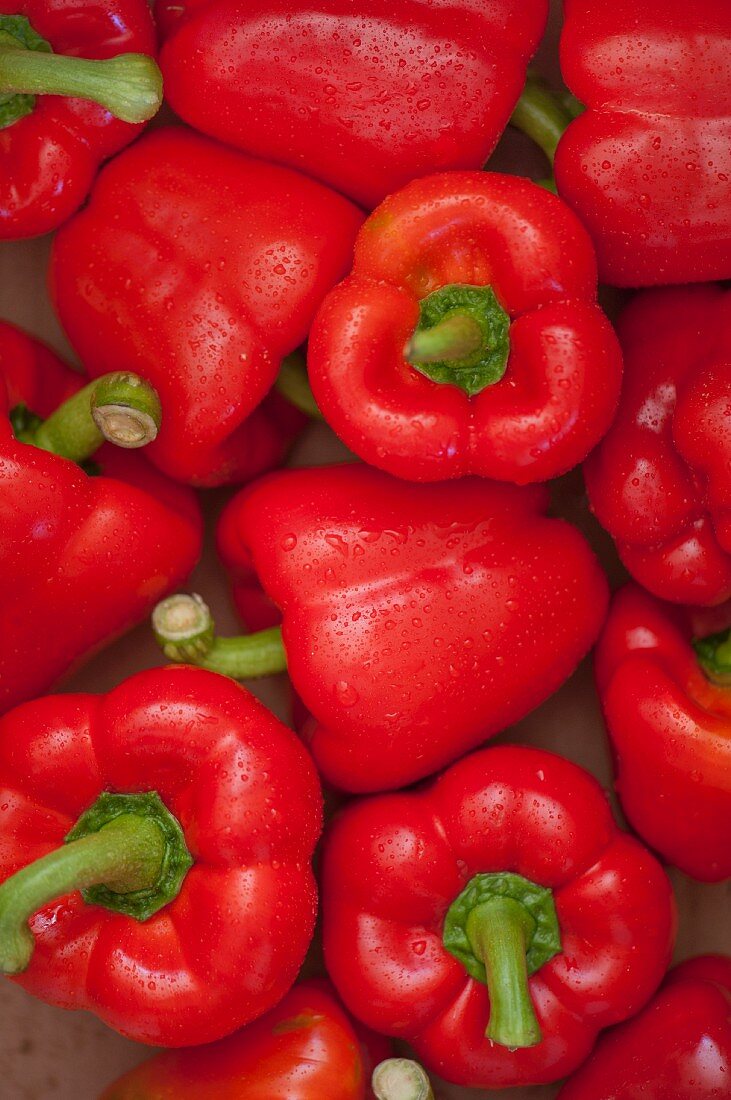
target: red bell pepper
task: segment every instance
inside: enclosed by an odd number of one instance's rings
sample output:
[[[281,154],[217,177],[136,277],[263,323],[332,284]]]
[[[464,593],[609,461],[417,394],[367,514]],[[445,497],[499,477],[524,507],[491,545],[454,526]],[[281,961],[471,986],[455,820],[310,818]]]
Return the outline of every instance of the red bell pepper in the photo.
[[[100,163],[133,140],[146,120],[156,113],[162,101],[162,80],[155,61],[155,34],[147,0],[0,0],[0,239],[30,237],[50,231],[67,219],[84,202]]]
[[[134,1069],[104,1091],[100,1100],[372,1100],[374,1095],[368,1083],[375,1064],[389,1055],[390,1042],[354,1023],[344,1011],[326,981],[308,981],[295,985],[277,1006],[247,1028],[215,1044],[196,1049],[163,1053]]]
[[[650,291],[637,295],[621,317],[618,327],[625,357],[625,380],[619,413],[610,432],[586,465],[586,481],[592,510],[614,538],[622,561],[635,578],[658,597],[680,603],[703,605],[724,603],[731,595],[731,294],[714,285]]]
[[[189,597],[172,597],[157,608],[153,620],[166,655],[242,678],[288,669],[293,685],[316,720],[306,733],[310,748],[327,782],[349,791],[370,791],[401,786],[427,775],[522,717],[560,686],[591,646],[604,619],[607,597],[605,578],[583,538],[571,526],[543,515],[548,498],[542,487],[518,488],[468,478],[452,485],[414,486],[361,464],[276,473],[239,494],[227,507],[224,520],[229,561],[239,562],[239,578],[249,569],[282,612],[284,626],[237,639],[216,639],[206,605]]]
[[[587,1056],[600,1030],[637,1012],[659,984],[670,959],[674,932],[674,908],[670,884],[658,863],[638,842],[617,830],[604,794],[594,778],[574,764],[543,750],[505,745],[468,756],[420,791],[373,797],[347,807],[333,825],[325,846],[322,887],[324,949],[328,971],[346,1005],[363,1023],[408,1040],[427,1067],[451,1082],[473,1087],[492,1088],[553,1081],[573,1070]]]
[[[12,326],[0,322],[0,570],[3,582],[0,616],[4,625],[0,647],[0,712],[51,687],[58,678],[99,647],[142,620],[162,595],[173,590],[187,579],[201,550],[200,510],[191,491],[168,481],[140,457],[110,445],[97,449],[104,438],[90,417],[88,388],[82,389],[85,379],[62,363],[49,349]],[[118,394],[136,403],[142,419],[133,419],[131,429],[154,433],[145,410],[146,387],[123,384]],[[104,430],[120,442],[126,426],[112,407]],[[75,463],[93,456],[93,477]],[[15,438],[6,413],[11,408],[22,442]]]
[[[160,54],[167,96],[176,113],[196,128],[248,152],[302,170],[370,208],[411,179],[446,168],[481,168],[505,127],[521,91],[528,61],[542,37],[548,10],[547,0],[467,0],[458,6],[430,0],[364,0],[356,6],[346,0],[317,0],[313,3],[276,0],[157,0],[156,9],[166,41]]]
[[[684,610],[659,603],[636,586],[628,586],[616,595],[596,655],[597,680],[616,765],[618,794],[628,820],[646,842],[686,873],[705,881],[719,881],[731,876],[731,632],[731,607],[726,609],[726,630],[709,632],[692,647],[693,622]]]
[[[660,1100],[720,1100],[728,1096],[731,1077],[731,959],[726,956],[702,956],[690,960],[673,969],[658,994],[638,1016],[604,1035],[587,1061],[559,1092],[559,1100],[634,1100],[640,1096]]]
[[[625,0],[564,0],[565,19],[561,42],[561,68],[568,87],[588,108],[567,130],[556,151],[554,168],[558,191],[583,219],[596,243],[601,281],[620,286],[665,285],[731,277],[731,6],[726,0]]]
[[[364,224],[357,238],[353,274],[328,295],[314,323],[308,350],[309,373],[314,396],[330,425],[351,449],[368,462],[407,480],[441,480],[471,473],[521,483],[550,479],[581,462],[609,428],[619,399],[622,364],[620,348],[610,324],[596,304],[596,263],[590,238],[573,213],[553,195],[523,179],[492,173],[454,173],[419,179],[385,201]]]
[[[302,175],[251,159],[183,129],[167,127],[147,135],[103,170],[88,206],[57,235],[51,263],[52,287],[59,318],[92,377],[124,366],[152,382],[160,394],[164,415],[162,430],[148,456],[169,475],[200,486],[244,480],[281,461],[284,449],[281,427],[271,421],[271,411],[257,409],[274,382],[282,359],[304,341],[321,298],[345,272],[362,214],[346,200]]]
[[[226,679],[197,669],[152,669],[132,677],[107,695],[50,696],[19,707],[0,720],[0,901],[0,967],[32,993],[60,1007],[91,1009],[113,1028],[138,1041],[169,1047],[205,1043],[225,1036],[271,1008],[291,986],[310,942],[315,919],[316,889],[309,861],[321,827],[321,796],[314,768],[297,738],[249,694]]]

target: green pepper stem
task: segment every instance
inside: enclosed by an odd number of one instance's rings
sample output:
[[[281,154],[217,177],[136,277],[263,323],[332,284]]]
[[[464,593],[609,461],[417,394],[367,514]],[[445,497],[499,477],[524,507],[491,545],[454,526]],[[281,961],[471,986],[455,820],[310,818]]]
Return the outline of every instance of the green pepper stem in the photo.
[[[37,427],[19,434],[20,440],[78,463],[83,462],[96,452],[105,440],[124,448],[136,448],[144,446],[156,437],[161,420],[160,402],[156,392],[149,384],[137,376],[126,372],[116,372],[103,376],[80,390],[65,402]]]
[[[277,391],[299,410],[310,418],[322,420],[323,418],[310,388],[305,361],[300,353],[296,352],[283,359],[275,384]]]
[[[533,73],[529,73],[524,90],[510,120],[511,125],[523,132],[542,149],[550,163],[553,164],[557,146],[562,135],[576,113],[569,110],[550,89],[540,77]]]
[[[373,1072],[371,1085],[377,1100],[434,1100],[434,1094],[427,1074],[417,1062],[404,1058],[391,1058],[380,1063]]]
[[[165,852],[165,842],[160,828],[151,820],[135,814],[125,814],[115,818],[97,832],[72,841],[18,871],[0,886],[0,972],[7,974],[19,973],[27,967],[32,957],[34,941],[28,922],[29,918],[46,904],[73,891],[101,884],[120,894],[147,889],[154,885],[159,875]]]
[[[699,665],[709,681],[721,687],[731,687],[731,628],[703,638],[693,640],[693,644]]]
[[[148,55],[130,53],[104,60],[93,60],[27,49],[20,40],[10,33],[0,30],[0,94],[45,94],[75,97],[95,102],[125,122],[141,124],[157,114],[162,102],[162,77],[156,62]]]
[[[406,360],[412,364],[423,363],[435,363],[447,360],[458,360],[466,358],[481,349],[484,343],[484,333],[477,321],[466,312],[454,312],[430,328],[417,329],[407,344],[404,353]]]
[[[249,635],[230,637],[217,637],[210,609],[198,595],[177,594],[162,601],[154,609],[152,617],[153,631],[163,652],[171,661],[190,664],[237,679],[252,679],[283,672],[287,666],[281,631],[277,626]]]
[[[541,1040],[541,1033],[530,996],[526,956],[528,940],[532,934],[534,923],[525,907],[513,898],[496,896],[473,910],[468,919],[466,930],[475,955],[485,966],[490,1002],[490,1015],[486,1034],[487,1038],[512,1050],[537,1045]]]

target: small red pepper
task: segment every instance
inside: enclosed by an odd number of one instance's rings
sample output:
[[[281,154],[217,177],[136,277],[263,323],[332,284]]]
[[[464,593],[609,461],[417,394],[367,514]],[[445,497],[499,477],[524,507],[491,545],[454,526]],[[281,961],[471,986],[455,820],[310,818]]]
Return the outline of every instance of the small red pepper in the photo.
[[[154,59],[155,34],[147,0],[0,0],[0,239],[30,237],[55,229],[84,202],[100,163],[133,140],[144,122],[154,115],[162,102],[162,79]]]
[[[720,1100],[728,1096],[731,1077],[731,959],[727,956],[701,956],[689,960],[671,971],[658,994],[638,1016],[604,1035],[587,1061],[559,1092],[559,1100],[635,1100],[640,1097],[656,1100]]]
[[[346,271],[362,214],[345,199],[295,172],[249,158],[181,128],[166,128],[147,135],[102,171],[89,203],[56,237],[51,264],[52,289],[60,320],[92,377],[117,369],[131,369],[150,381],[160,393],[164,417],[159,437],[149,451],[149,458],[172,477],[201,486],[245,480],[280,462],[285,449],[284,433],[269,407],[257,409],[274,382],[282,359],[303,342],[323,296]],[[300,413],[290,413],[300,425]]]
[[[314,397],[333,430],[364,460],[404,479],[433,481],[473,474],[521,483],[551,479],[582,461],[608,429],[618,403],[622,368],[621,351],[611,326],[597,305],[596,263],[590,238],[575,216],[557,197],[523,179],[492,173],[452,173],[420,178],[386,200],[363,225],[357,238],[353,274],[328,295],[315,321],[308,349],[308,366]]]
[[[721,881],[731,874],[731,629],[715,630],[692,642],[693,626],[685,610],[661,604],[636,586],[628,586],[616,595],[596,655],[597,679],[617,770],[617,790],[628,821],[644,840],[684,872],[705,881]],[[726,626],[731,623],[731,606],[726,613]]]
[[[373,1100],[374,1095],[369,1085],[372,1069],[390,1054],[390,1042],[350,1020],[327,982],[313,980],[296,984],[275,1008],[243,1030],[215,1044],[188,1050],[163,1053],[135,1068],[104,1091],[100,1100]]]
[[[363,1023],[408,1040],[428,1069],[455,1083],[483,1089],[553,1081],[572,1071],[586,1058],[600,1030],[635,1013],[660,983],[670,958],[675,928],[671,886],[658,863],[638,842],[619,831],[597,780],[574,764],[543,750],[505,745],[467,756],[422,790],[368,798],[345,809],[333,825],[325,846],[322,891],[324,949],[328,971],[346,1005]]]
[[[295,689],[316,719],[307,732],[308,744],[323,775],[333,785],[349,791],[370,791],[401,786],[429,774],[523,716],[560,686],[591,646],[603,621],[607,600],[606,580],[583,538],[569,525],[543,515],[548,497],[542,487],[519,488],[472,479],[435,486],[413,486],[360,464],[273,473],[233,499],[222,518],[227,561],[238,563],[238,576],[257,574],[263,588],[282,612],[283,624],[256,635],[216,639],[208,608],[190,597],[172,597],[157,608],[153,620],[165,653],[171,660],[188,660],[239,678],[287,669]]]
[[[132,677],[108,694],[51,696],[20,706],[0,720],[0,942],[0,968],[36,996],[60,1007],[90,1009],[119,1032],[138,1041],[170,1047],[205,1043],[223,1037],[272,1008],[292,984],[311,940],[316,911],[316,888],[309,861],[321,827],[321,796],[314,768],[297,738],[241,687],[200,669],[152,669]]]
[[[660,285],[731,278],[731,5],[725,0],[619,0],[564,0],[565,19],[561,42],[561,69],[568,87],[589,108],[569,126],[556,151],[554,170],[559,193],[581,216],[596,243],[601,281],[620,286]]]
[[[196,128],[248,152],[302,170],[369,208],[412,179],[445,168],[481,168],[497,143],[523,87],[527,63],[541,39],[548,15],[548,0],[466,0],[458,6],[424,0],[367,0],[356,7],[348,0],[246,0],[157,0],[156,11],[166,41],[160,54],[167,96],[176,113]]]
[[[618,329],[625,356],[625,378],[619,413],[609,433],[585,466],[591,508],[616,541],[621,559],[632,575],[646,588],[659,597],[679,603],[703,605],[723,603],[731,597],[731,293],[713,285],[643,292],[637,295],[619,319]]]
[[[0,322],[0,568],[3,580],[2,607],[3,632],[0,644],[0,712],[51,687],[66,672],[105,643],[142,621],[159,598],[184,582],[201,553],[201,518],[193,492],[169,481],[139,456],[101,443],[105,440],[90,412],[90,390],[98,400],[104,380],[82,389],[85,378],[62,363],[50,350],[13,326]],[[121,374],[107,394],[106,436],[124,445],[139,445],[155,433],[154,402],[148,388]],[[114,407],[121,399],[134,407],[123,410]],[[87,473],[77,464],[93,457]],[[13,436],[8,409],[20,439]]]

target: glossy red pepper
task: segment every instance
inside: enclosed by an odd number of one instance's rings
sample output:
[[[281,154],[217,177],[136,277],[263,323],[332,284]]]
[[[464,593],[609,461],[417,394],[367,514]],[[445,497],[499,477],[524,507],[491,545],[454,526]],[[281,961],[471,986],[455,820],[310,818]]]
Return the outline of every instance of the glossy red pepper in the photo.
[[[622,368],[621,351],[611,326],[596,303],[596,263],[590,238],[575,216],[558,198],[524,179],[492,173],[452,173],[420,178],[386,200],[363,225],[357,238],[353,274],[328,295],[315,321],[307,354],[312,391],[326,419],[348,446],[368,462],[404,479],[434,481],[474,474],[521,483],[550,479],[581,462],[608,429],[618,403]]]
[[[181,128],[166,128],[147,135],[102,171],[88,207],[57,234],[51,265],[52,290],[60,320],[92,377],[114,369],[131,369],[153,383],[160,394],[164,415],[160,436],[149,449],[149,458],[172,476],[199,486],[244,480],[279,462],[285,449],[280,426],[271,422],[271,410],[257,408],[275,381],[281,360],[303,342],[322,298],[347,269],[361,213],[346,200],[302,175],[246,157]]]
[[[615,760],[617,790],[628,821],[646,842],[686,873],[706,881],[719,881],[731,876],[731,648],[730,641],[731,607],[726,609],[726,629],[704,628],[683,610],[662,604],[635,586],[628,586],[616,595],[596,653],[597,680]],[[694,627],[708,635],[692,646]]]
[[[719,1100],[728,1095],[731,1076],[731,959],[726,956],[702,956],[687,961],[671,971],[659,993],[638,1016],[604,1035],[587,1061],[559,1092],[559,1100],[635,1100],[641,1096],[661,1100]]]
[[[162,100],[161,76],[154,61],[155,34],[147,0],[0,0],[0,238],[20,238],[46,233],[64,222],[85,200],[100,163],[132,141],[145,121],[155,114]]]
[[[215,639],[208,609],[189,597],[172,597],[157,609],[153,620],[166,655],[244,678],[287,668],[294,687],[315,719],[305,734],[320,771],[332,785],[351,791],[370,791],[405,785],[437,769],[529,712],[570,675],[597,635],[606,612],[606,579],[583,538],[571,526],[543,515],[548,497],[540,486],[524,489],[471,479],[450,485],[412,486],[361,464],[274,473],[238,495],[227,507],[220,530],[228,561],[238,564],[238,578],[254,573],[282,613],[283,627],[236,639]]]
[[[376,1063],[388,1057],[391,1048],[388,1041],[352,1022],[325,981],[307,981],[294,986],[277,1006],[247,1028],[215,1044],[191,1050],[164,1053],[139,1066],[105,1090],[100,1100],[373,1100],[369,1077]]]
[[[660,285],[731,278],[731,5],[725,0],[644,0],[639,6],[635,0],[564,0],[565,19],[561,43],[561,69],[568,87],[589,109],[571,124],[557,148],[554,168],[558,190],[586,223],[596,245],[601,281],[620,286]]]
[[[586,465],[586,481],[592,510],[615,539],[623,564],[642,585],[661,598],[685,604],[719,604],[731,596],[731,294],[714,285],[643,292],[636,296],[620,318],[618,329],[625,356],[625,378],[619,413],[609,433]]]
[[[657,987],[668,965],[675,930],[671,887],[659,864],[638,842],[618,830],[597,780],[574,764],[543,750],[505,745],[468,756],[420,791],[373,797],[347,807],[333,825],[325,846],[322,887],[324,948],[328,970],[346,1005],[364,1023],[408,1040],[427,1067],[448,1080],[470,1087],[493,1088],[554,1081],[576,1068],[589,1052],[600,1030],[637,1012]]]
[[[302,170],[370,208],[411,179],[446,168],[481,168],[497,143],[523,87],[527,63],[541,39],[548,13],[548,0],[470,0],[457,6],[431,0],[364,0],[355,7],[346,0],[318,0],[314,3],[274,0],[157,0],[156,9],[166,41],[160,54],[167,96],[176,113],[196,128],[248,152]]]
[[[158,599],[186,581],[201,551],[201,523],[199,509],[192,492],[167,480],[139,456],[109,445],[96,450],[104,440],[89,416],[89,396],[86,392],[86,408],[73,417],[74,396],[82,392],[84,377],[63,364],[49,349],[12,326],[0,322],[0,570],[3,580],[1,615],[4,627],[0,644],[0,712],[51,687],[62,675],[105,643],[144,619]],[[90,476],[70,458],[86,459],[93,454],[95,476]],[[30,446],[14,437],[7,413],[12,409],[22,438],[39,445]],[[33,419],[21,406],[42,418],[53,417],[32,431]],[[70,426],[65,436],[58,426],[59,417]],[[71,405],[58,409],[70,397]]]
[[[50,696],[19,707],[0,720],[0,880],[0,966],[30,992],[60,1007],[90,1009],[116,1030],[139,1041],[170,1047],[204,1043],[223,1037],[270,1009],[292,985],[313,933],[317,892],[309,861],[321,826],[321,796],[314,768],[297,738],[240,686],[200,669],[152,669],[130,678],[107,695]]]

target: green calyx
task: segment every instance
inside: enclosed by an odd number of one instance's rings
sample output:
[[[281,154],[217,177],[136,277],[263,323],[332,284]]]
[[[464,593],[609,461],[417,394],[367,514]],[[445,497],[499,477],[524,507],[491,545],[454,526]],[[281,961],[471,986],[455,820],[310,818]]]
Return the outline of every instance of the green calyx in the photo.
[[[421,373],[434,382],[457,386],[471,397],[503,378],[510,353],[510,317],[500,305],[491,287],[460,284],[450,284],[435,291],[421,300],[419,321],[412,337],[405,349],[405,358]]]
[[[486,1034],[493,1041],[512,1049],[534,1045],[540,1042],[541,1034],[532,1004],[527,979],[561,950],[560,931],[552,892],[513,872],[476,874],[449,908],[444,922],[443,941],[446,950],[458,959],[472,977],[488,987],[490,998],[490,1018]]]
[[[223,637],[216,635],[214,621],[209,608],[198,594],[180,594],[168,597],[156,606],[152,615],[152,627],[158,644],[167,658],[173,662],[191,664],[238,680],[256,678],[286,671],[287,663],[280,627],[269,628],[250,635]]]
[[[145,54],[128,53],[104,60],[91,60],[54,53],[49,43],[38,35],[23,15],[0,15],[0,128],[8,127],[32,111],[35,105],[35,97],[40,94],[58,95],[89,100],[98,104],[125,122],[142,123],[154,117],[162,103],[162,77],[156,62]]]
[[[58,898],[78,889],[86,902],[144,922],[175,898],[192,863],[180,825],[155,792],[141,794],[121,794],[103,793],[68,834],[62,846],[21,869],[0,885],[0,972],[13,975],[24,970],[32,959],[34,940],[28,922],[37,911]]]
[[[694,639],[692,644],[697,656],[698,662],[709,680],[721,686],[731,686],[731,628],[728,629],[699,639]]]
[[[9,48],[46,53],[52,53],[50,44],[34,31],[27,18],[19,15],[0,15],[0,50]],[[4,129],[23,117],[31,113],[35,106],[35,96],[31,94],[6,91],[0,91],[0,129]]]
[[[131,917],[141,922],[145,921],[175,898],[193,861],[187,847],[181,826],[164,804],[156,792],[140,794],[115,794],[104,792],[77,822],[65,839],[66,845],[86,837],[101,833],[113,823],[125,820],[125,827],[131,833],[139,829],[141,820],[146,823],[146,832],[151,825],[159,832],[160,838],[155,847],[161,852],[154,875],[144,875],[148,880],[144,885],[129,889],[129,884],[125,888],[124,879],[91,885],[81,890],[84,901]]]

